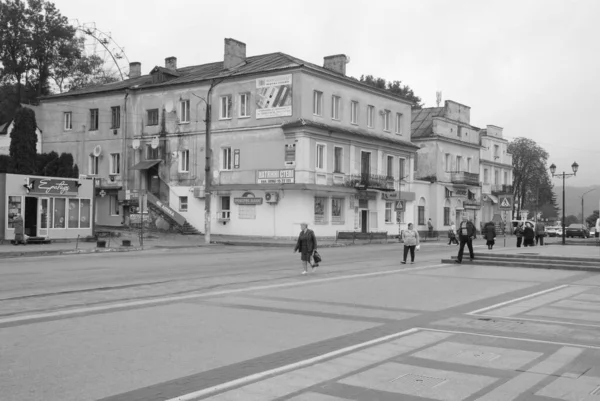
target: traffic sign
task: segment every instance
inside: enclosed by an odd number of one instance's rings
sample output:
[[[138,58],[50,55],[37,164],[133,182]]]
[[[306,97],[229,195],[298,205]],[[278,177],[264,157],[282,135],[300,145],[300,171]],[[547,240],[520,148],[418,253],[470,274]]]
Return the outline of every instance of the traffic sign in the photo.
[[[500,195],[499,198],[499,209],[504,210],[508,210],[512,209],[513,205],[513,199],[512,195]]]
[[[404,201],[400,200],[395,202],[395,210],[398,211],[404,211]]]

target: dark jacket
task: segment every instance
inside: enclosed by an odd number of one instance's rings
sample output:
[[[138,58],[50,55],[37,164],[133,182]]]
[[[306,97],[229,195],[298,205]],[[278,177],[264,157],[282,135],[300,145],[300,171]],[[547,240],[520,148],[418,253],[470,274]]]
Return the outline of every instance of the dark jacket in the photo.
[[[524,229],[523,226],[518,225],[514,230],[514,234],[515,234],[517,238],[522,238],[524,233]]]
[[[471,238],[475,238],[476,234],[475,226],[472,222],[468,221],[467,222],[463,221],[464,222],[461,222],[457,229],[458,233],[458,236],[460,240]],[[465,230],[466,228],[466,232],[465,234]]]
[[[492,241],[496,236],[496,232],[495,225],[491,224],[486,224],[486,225],[483,229],[482,236],[488,241]]]
[[[534,239],[535,237],[535,233],[533,227],[526,225],[524,229],[523,236],[524,238],[529,239]]]
[[[300,232],[294,251],[299,251],[303,256],[310,256],[317,247],[317,242],[316,237],[313,231],[307,228],[306,233],[303,231]]]

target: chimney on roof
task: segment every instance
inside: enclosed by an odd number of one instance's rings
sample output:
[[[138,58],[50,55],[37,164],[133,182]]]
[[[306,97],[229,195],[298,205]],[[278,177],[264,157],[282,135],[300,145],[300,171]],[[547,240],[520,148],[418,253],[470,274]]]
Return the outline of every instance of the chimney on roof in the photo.
[[[339,55],[335,55],[324,57],[324,63],[323,67],[334,72],[344,75],[346,75],[346,65],[350,60],[346,55],[342,54],[337,54]]]
[[[246,44],[231,38],[226,38],[224,41],[224,69],[230,69],[239,65],[246,61]]]
[[[141,63],[139,62],[131,62],[129,65],[129,78],[136,78],[141,76]]]
[[[165,59],[165,68],[175,71],[177,68],[177,58],[175,57],[168,57],[166,58]]]

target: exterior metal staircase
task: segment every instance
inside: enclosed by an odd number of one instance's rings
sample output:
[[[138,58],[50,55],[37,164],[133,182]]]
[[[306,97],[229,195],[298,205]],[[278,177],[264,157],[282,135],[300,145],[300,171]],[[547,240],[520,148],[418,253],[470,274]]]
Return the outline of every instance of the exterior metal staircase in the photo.
[[[201,233],[184,218],[184,217],[154,195],[148,192],[147,195],[148,207],[162,216],[174,226],[175,226],[180,233],[186,235],[200,235]]]

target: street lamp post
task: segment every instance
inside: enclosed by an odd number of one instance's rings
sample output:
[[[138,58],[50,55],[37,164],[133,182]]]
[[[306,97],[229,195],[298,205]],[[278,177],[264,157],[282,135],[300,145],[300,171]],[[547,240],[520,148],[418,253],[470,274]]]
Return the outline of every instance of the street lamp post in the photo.
[[[572,176],[575,176],[578,170],[579,165],[575,162],[571,165],[573,172],[572,174],[568,174],[564,172],[559,174],[555,174],[557,166],[553,164],[550,166],[550,170],[553,177],[557,176],[558,177],[562,177],[563,180],[562,207],[563,216],[562,221],[562,245],[566,245],[565,234],[565,211],[566,207],[565,202],[565,179]]]
[[[590,192],[594,191],[598,188],[594,188],[584,193],[581,197],[582,203],[581,201],[582,215],[582,224],[585,224],[584,205],[584,198],[585,194],[586,194]]]

